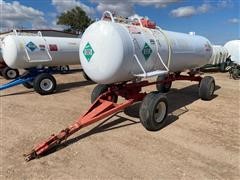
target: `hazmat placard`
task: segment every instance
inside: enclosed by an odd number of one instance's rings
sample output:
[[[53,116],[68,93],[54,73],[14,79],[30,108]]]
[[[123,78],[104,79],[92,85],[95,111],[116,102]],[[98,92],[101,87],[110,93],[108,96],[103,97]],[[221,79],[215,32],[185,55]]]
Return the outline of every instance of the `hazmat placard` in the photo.
[[[152,50],[148,44],[146,42],[142,51],[143,57],[144,55],[145,61],[146,59],[147,61],[150,56],[152,52]]]
[[[30,41],[26,46],[28,49],[29,50],[32,52],[38,48],[34,43]]]
[[[83,53],[88,62],[90,61],[94,53],[94,51],[89,42],[88,42],[85,47],[83,51]]]

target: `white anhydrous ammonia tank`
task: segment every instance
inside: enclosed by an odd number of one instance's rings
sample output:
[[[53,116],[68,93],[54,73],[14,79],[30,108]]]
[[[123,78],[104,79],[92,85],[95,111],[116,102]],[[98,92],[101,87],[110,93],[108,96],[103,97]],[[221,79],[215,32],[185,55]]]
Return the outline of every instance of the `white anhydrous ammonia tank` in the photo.
[[[209,62],[209,64],[216,65],[218,65],[222,63],[226,62],[227,57],[229,56],[228,51],[226,48],[220,45],[213,45],[212,48],[213,48],[213,52],[211,58]]]
[[[2,52],[3,58],[7,65],[12,68],[28,68],[40,66],[54,66],[65,65],[78,64],[80,63],[79,56],[79,48],[80,38],[73,38],[53,37],[31,36],[14,35],[10,35],[5,37],[2,43]]]
[[[228,50],[229,54],[230,56],[231,54],[231,60],[240,65],[240,40],[233,40],[228,42],[223,46]]]
[[[151,29],[130,24],[112,22],[110,21],[101,20],[89,26],[82,36],[80,46],[80,58],[82,66],[87,75],[94,81],[101,84],[108,84],[131,80],[136,78],[135,76],[143,73],[143,68],[146,73],[156,72],[158,70],[165,70],[164,65],[162,64],[160,59],[162,59],[166,65],[169,65],[169,70],[172,72],[177,72],[202,66],[208,63],[212,53],[212,46],[208,39],[200,36],[174,32],[157,29]]]

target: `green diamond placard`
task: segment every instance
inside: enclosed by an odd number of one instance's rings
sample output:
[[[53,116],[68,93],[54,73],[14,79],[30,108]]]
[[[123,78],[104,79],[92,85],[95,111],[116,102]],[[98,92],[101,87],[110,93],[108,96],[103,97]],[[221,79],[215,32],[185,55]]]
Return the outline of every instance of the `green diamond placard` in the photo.
[[[90,61],[94,53],[95,53],[89,42],[88,42],[83,50],[83,53],[88,62]]]
[[[142,53],[146,61],[147,61],[150,56],[152,52],[152,50],[148,44],[146,42],[142,51]]]

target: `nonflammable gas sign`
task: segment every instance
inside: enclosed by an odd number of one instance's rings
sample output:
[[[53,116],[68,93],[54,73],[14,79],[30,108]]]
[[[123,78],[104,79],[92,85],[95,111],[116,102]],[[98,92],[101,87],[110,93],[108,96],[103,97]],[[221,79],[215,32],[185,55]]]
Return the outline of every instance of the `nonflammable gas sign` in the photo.
[[[143,48],[142,53],[146,61],[147,61],[150,56],[152,52],[152,50],[148,44],[146,42]]]
[[[94,51],[89,42],[88,42],[85,47],[83,51],[83,53],[88,62],[90,61],[94,53]]]

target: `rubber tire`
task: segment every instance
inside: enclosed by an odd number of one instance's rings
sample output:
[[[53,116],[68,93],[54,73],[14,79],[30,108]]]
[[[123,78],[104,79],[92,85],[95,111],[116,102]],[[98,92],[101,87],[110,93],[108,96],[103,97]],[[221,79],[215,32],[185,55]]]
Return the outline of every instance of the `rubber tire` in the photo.
[[[82,74],[83,72],[83,77],[88,81],[92,81],[87,74],[83,71]]]
[[[220,67],[220,72],[225,72],[226,70],[225,71],[226,66],[225,62],[223,63],[221,63],[219,69]]]
[[[164,93],[166,93],[170,91],[172,84],[172,82],[168,83],[166,83],[156,84],[156,88],[159,92]],[[157,81],[160,81],[165,79],[165,77],[163,76],[158,76],[157,79]]]
[[[2,76],[6,79],[8,80],[17,78],[18,76],[19,78],[19,71],[17,69],[13,69],[8,67],[5,67],[2,71]],[[16,74],[16,76],[14,77],[9,77],[8,75],[8,71],[11,71],[9,70],[14,70]]]
[[[148,94],[147,94],[143,100],[141,104],[139,112],[140,120],[140,121],[145,128],[150,131],[155,131],[159,130],[165,126],[167,121],[166,117],[168,113],[168,102],[167,98],[164,94],[157,92],[152,92]],[[164,102],[166,106],[166,111],[163,119],[161,122],[157,122],[155,119],[155,109],[160,102]]]
[[[109,86],[104,84],[98,84],[93,90],[91,96],[91,103],[94,103],[99,96],[104,93],[107,92]],[[112,98],[112,102],[116,103],[118,99],[118,96],[117,95],[113,95]]]
[[[71,68],[67,65],[63,66],[59,66],[59,70],[61,74],[65,74],[69,73],[70,69]],[[66,67],[66,70],[61,69],[64,67]]]
[[[40,74],[34,79],[33,84],[34,90],[41,95],[47,95],[51,94],[55,91],[56,87],[56,81],[54,77],[50,74],[46,73],[41,73],[43,74]],[[40,85],[40,84],[43,79],[47,79],[52,80],[50,81],[54,84],[53,85],[51,89],[47,91],[41,88]]]
[[[215,82],[214,78],[210,76],[207,76],[203,78],[200,83],[199,90],[199,97],[203,100],[211,100],[213,96],[215,89]],[[211,85],[213,82],[214,88],[212,92],[211,88]]]

